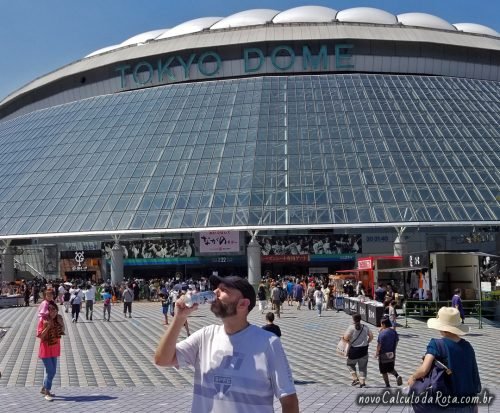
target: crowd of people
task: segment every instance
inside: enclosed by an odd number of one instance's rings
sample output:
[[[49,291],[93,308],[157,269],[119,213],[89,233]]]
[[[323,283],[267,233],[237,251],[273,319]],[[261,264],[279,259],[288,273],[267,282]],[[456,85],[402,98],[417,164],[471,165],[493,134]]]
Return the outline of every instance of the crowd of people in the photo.
[[[283,412],[299,412],[299,404],[288,359],[281,344],[282,330],[273,322],[282,315],[280,309],[288,303],[295,311],[304,305],[322,315],[322,311],[332,308],[332,296],[345,293],[344,285],[338,289],[320,277],[302,277],[263,281],[256,292],[246,279],[234,276],[224,278],[214,276],[200,281],[154,280],[146,283],[149,294],[145,299],[158,300],[166,327],[155,354],[155,362],[161,366],[194,366],[196,370],[193,399],[193,411],[273,411],[273,397],[280,400]],[[40,340],[39,357],[44,364],[45,372],[41,393],[49,402],[55,397],[52,385],[61,351],[61,339],[65,334],[64,320],[59,311],[71,312],[72,323],[78,323],[81,306],[85,305],[85,320],[93,321],[94,303],[98,299],[103,301],[103,320],[110,321],[112,304],[122,301],[124,317],[132,317],[133,303],[145,289],[142,282],[136,279],[116,286],[106,282],[98,284],[79,280],[69,283],[49,283],[37,285],[44,297],[38,308],[37,336]],[[439,331],[442,338],[429,341],[422,363],[406,381],[410,387],[427,375],[432,368],[434,360],[443,361],[453,372],[449,386],[450,394],[468,396],[480,393],[481,387],[478,367],[472,347],[462,336],[469,330],[464,326],[460,309],[460,291],[457,292],[453,307],[442,307],[437,318],[428,320],[428,327]],[[391,386],[390,377],[394,377],[396,386],[402,386],[403,379],[396,369],[399,338],[390,312],[382,318],[380,328],[375,335],[374,327],[363,323],[359,314],[355,314],[341,339],[350,345],[345,364],[352,377],[351,386],[366,387],[371,342],[377,341],[372,355],[377,359],[379,371],[387,388]],[[186,293],[213,290],[217,298],[211,305],[211,311],[222,321],[222,325],[210,325],[191,333],[189,329],[188,318],[198,307],[185,305]],[[260,312],[265,313],[265,324],[261,326],[250,325],[247,314],[257,305]],[[391,304],[393,291],[385,285],[383,293],[379,288],[375,293],[377,299]],[[454,411],[473,412],[475,405],[454,406]],[[178,342],[180,330],[185,329],[187,338]]]

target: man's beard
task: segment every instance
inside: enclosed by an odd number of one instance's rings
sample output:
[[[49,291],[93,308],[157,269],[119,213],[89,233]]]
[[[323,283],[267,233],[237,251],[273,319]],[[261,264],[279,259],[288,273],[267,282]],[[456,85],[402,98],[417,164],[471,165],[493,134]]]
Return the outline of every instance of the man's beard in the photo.
[[[214,314],[217,317],[223,319],[227,317],[233,316],[237,313],[236,309],[237,309],[238,302],[233,302],[226,304],[223,303],[218,299],[212,303],[211,306],[211,310]]]

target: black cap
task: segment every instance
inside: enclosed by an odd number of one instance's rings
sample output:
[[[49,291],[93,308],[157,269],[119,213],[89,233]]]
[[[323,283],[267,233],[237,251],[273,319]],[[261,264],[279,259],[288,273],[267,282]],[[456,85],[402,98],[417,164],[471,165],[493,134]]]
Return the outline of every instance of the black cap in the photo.
[[[210,282],[213,288],[217,288],[220,283],[222,283],[228,287],[233,288],[239,290],[242,294],[244,298],[249,299],[250,303],[248,307],[249,312],[255,307],[256,301],[256,294],[254,289],[252,285],[246,279],[236,276],[220,277],[214,275],[210,277]]]

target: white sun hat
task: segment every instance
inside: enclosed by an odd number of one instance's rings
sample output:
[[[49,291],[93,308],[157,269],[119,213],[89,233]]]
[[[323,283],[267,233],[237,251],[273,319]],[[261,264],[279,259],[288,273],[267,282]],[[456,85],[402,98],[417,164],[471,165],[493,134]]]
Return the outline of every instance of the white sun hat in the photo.
[[[464,326],[461,322],[461,318],[458,309],[451,307],[442,307],[438,312],[437,317],[428,320],[427,324],[429,328],[452,333],[458,335],[463,335],[469,332],[469,326]]]

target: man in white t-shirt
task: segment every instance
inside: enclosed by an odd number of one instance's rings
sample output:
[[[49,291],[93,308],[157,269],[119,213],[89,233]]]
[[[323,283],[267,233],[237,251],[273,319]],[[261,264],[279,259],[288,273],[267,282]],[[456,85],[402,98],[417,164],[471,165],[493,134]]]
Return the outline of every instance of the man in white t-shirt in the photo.
[[[88,282],[83,291],[84,296],[85,300],[86,316],[86,320],[88,320],[92,321],[93,310],[93,306],[95,301],[96,289],[94,285],[93,286],[91,282]]]
[[[249,323],[246,318],[255,305],[256,297],[254,289],[247,280],[234,276],[223,278],[212,276],[210,281],[218,298],[211,305],[211,311],[222,320],[223,325],[211,325],[198,330],[185,340],[177,343],[179,333],[187,318],[198,306],[186,307],[182,296],[176,303],[176,313],[170,326],[159,343],[155,356],[155,364],[162,366],[173,366],[177,368],[191,365],[195,367],[192,412],[273,413],[273,395],[280,400],[283,413],[299,413],[299,405],[290,367],[279,338],[273,334]]]

